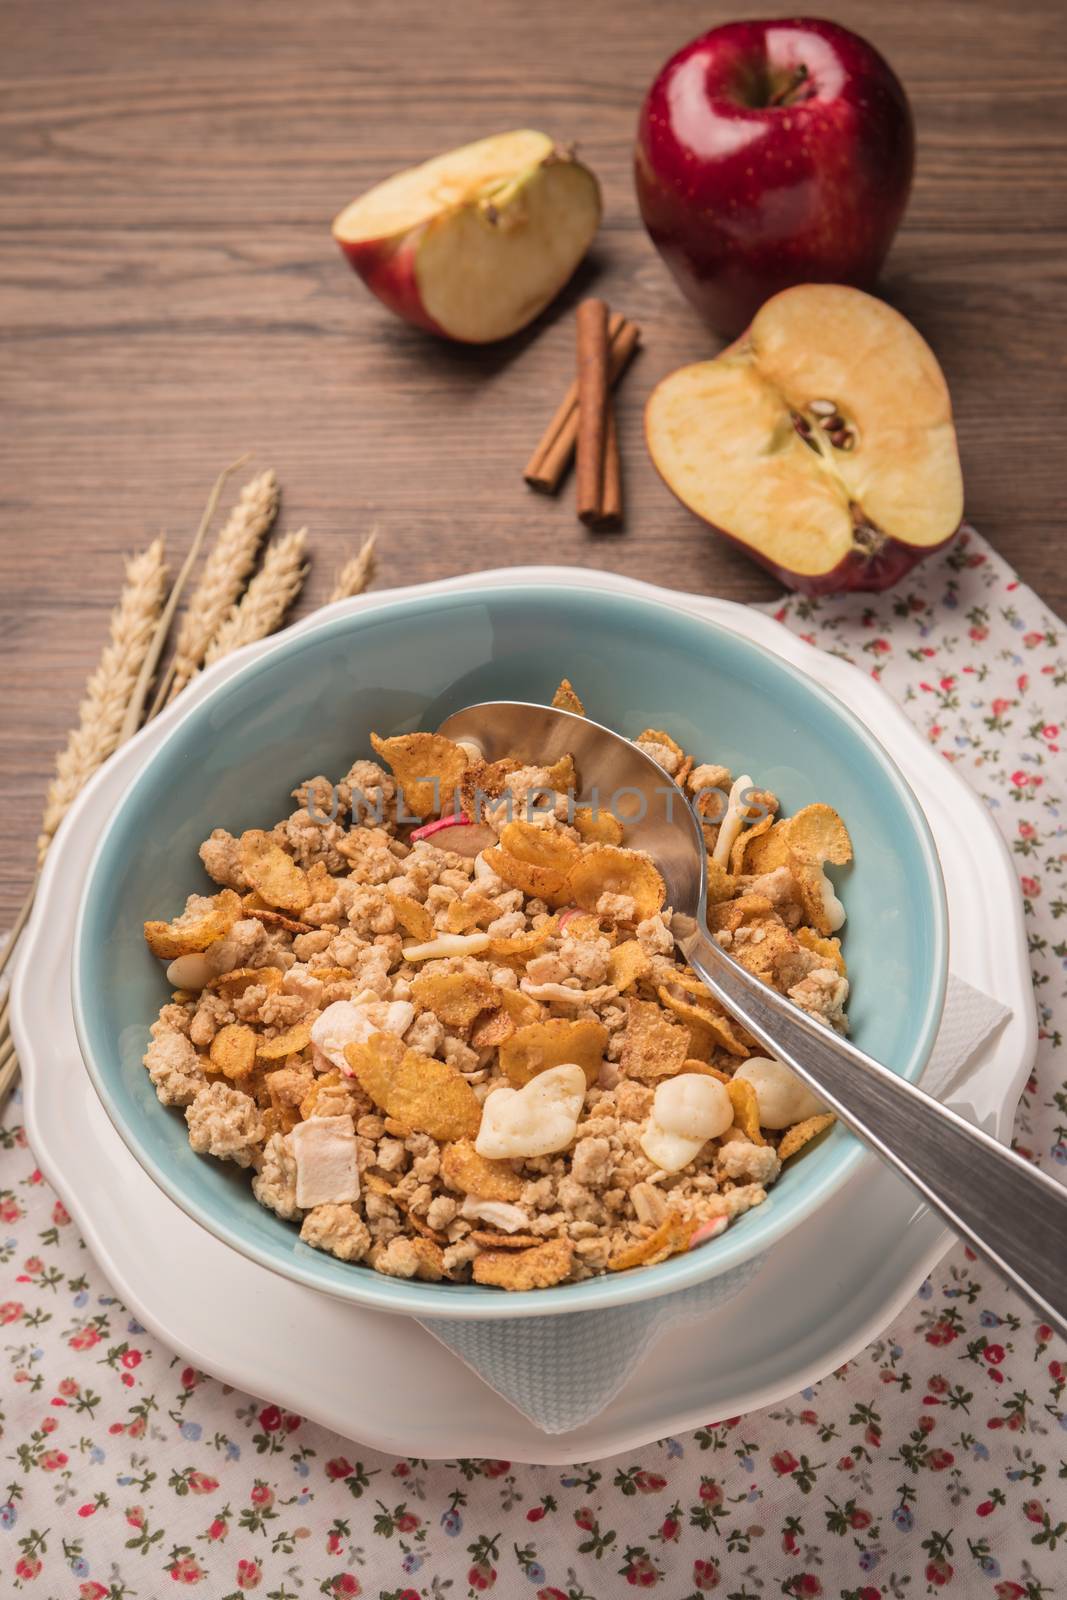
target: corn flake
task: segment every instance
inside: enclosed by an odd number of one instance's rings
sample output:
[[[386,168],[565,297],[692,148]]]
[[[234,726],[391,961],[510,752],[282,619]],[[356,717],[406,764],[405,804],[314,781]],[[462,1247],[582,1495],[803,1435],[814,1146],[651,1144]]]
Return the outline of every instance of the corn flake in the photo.
[[[387,900],[402,928],[421,943],[432,939],[434,932],[434,919],[429,909],[409,895],[388,889]]]
[[[582,716],[586,715],[585,707],[568,679],[563,678],[552,699],[551,706],[556,709],[561,709]]]
[[[446,911],[446,931],[461,934],[471,931],[481,924],[486,924],[496,919],[500,914],[499,910],[489,898],[481,894],[474,894],[450,902]]]
[[[753,1085],[745,1079],[733,1078],[726,1086],[734,1113],[734,1125],[741,1129],[746,1139],[752,1144],[761,1145],[767,1143],[760,1130],[758,1099]]]
[[[235,892],[227,889],[214,896],[210,908],[194,913],[186,912],[171,922],[151,921],[144,922],[144,936],[152,953],[162,959],[170,961],[180,956],[204,951],[212,944],[228,934],[242,912],[241,900]]]
[[[707,903],[709,907],[729,901],[736,894],[737,886],[733,876],[710,854],[707,859]]]
[[[841,951],[841,942],[838,937],[823,937],[812,927],[802,926],[796,929],[795,936],[801,946],[820,956],[834,967],[841,976],[847,976],[847,967]]]
[[[481,1123],[481,1106],[472,1089],[457,1068],[407,1047],[395,1035],[378,1033],[365,1043],[348,1044],[345,1056],[363,1088],[375,1104],[408,1132],[425,1132],[435,1139],[448,1140],[476,1136]]]
[[[488,1230],[473,1230],[467,1237],[482,1249],[500,1249],[523,1250],[539,1246],[543,1241],[540,1236],[518,1233],[512,1234],[500,1233]]]
[[[565,794],[577,789],[577,775],[572,755],[566,754],[559,758],[546,769],[546,787],[554,791]]]
[[[247,911],[248,916],[261,922],[264,926],[279,928],[293,934],[305,934],[312,931],[312,925],[299,921],[280,912],[268,909],[252,908]]]
[[[301,1119],[299,1110],[291,1107],[269,1105],[261,1109],[261,1120],[265,1131],[264,1136],[266,1140],[277,1131],[283,1135],[290,1133]]]
[[[731,847],[729,862],[730,873],[735,876],[744,872],[746,855],[756,840],[766,834],[773,825],[773,815],[769,813],[748,827],[743,827]]]
[[[736,899],[720,903],[708,909],[707,921],[710,932],[728,931],[733,932],[747,923],[768,917],[773,911],[772,902],[765,896],[754,894],[743,894]]]
[[[525,820],[513,820],[505,825],[500,834],[500,844],[511,856],[534,865],[567,870],[580,855],[580,846],[565,833],[552,827],[540,826]]]
[[[444,1264],[443,1252],[438,1238],[420,1230],[420,1235],[409,1241],[417,1259],[416,1278],[422,1281],[439,1282],[447,1276]],[[410,1211],[408,1217],[409,1222],[417,1225],[418,1220]]]
[[[209,1057],[214,1067],[229,1079],[240,1080],[248,1077],[254,1071],[258,1038],[254,1030],[245,1024],[235,1023],[223,1026],[216,1034],[210,1046]]]
[[[608,1040],[608,1030],[598,1021],[551,1018],[547,1021],[531,1023],[521,1027],[499,1048],[499,1068],[516,1088],[522,1088],[541,1072],[549,1068],[568,1063],[579,1065],[585,1073],[587,1084],[592,1085],[598,1076]]]
[[[567,880],[567,869],[536,865],[512,856],[499,844],[483,852],[483,858],[497,875],[511,887],[520,889],[526,896],[552,901],[560,894]]]
[[[314,1115],[319,1099],[320,1090],[339,1089],[342,1083],[342,1075],[338,1069],[333,1069],[314,1078],[307,1092],[299,1103],[300,1116],[302,1120],[306,1120]]]
[[[536,927],[513,935],[491,938],[487,954],[495,960],[518,967],[523,967],[530,957],[540,950],[557,929],[557,919],[552,916]]]
[[[788,820],[788,845],[790,854],[800,860],[821,864],[827,861],[835,865],[845,865],[851,861],[853,854],[851,841],[845,824],[833,808],[823,803],[815,803],[805,807]]]
[[[682,762],[685,758],[685,754],[682,748],[670,734],[663,730],[649,728],[644,730],[637,736],[636,743],[640,744],[653,743],[666,747]]]
[[[484,801],[499,798],[506,786],[509,775],[523,764],[515,758],[505,757],[491,763],[480,761],[471,762],[463,772],[460,782],[460,794],[463,814],[474,822],[482,821]]]
[[[431,1011],[449,1029],[466,1029],[480,1013],[493,1004],[497,994],[495,987],[485,975],[469,972],[422,971],[414,978],[411,985],[412,994],[420,1008]]]
[[[777,1148],[780,1161],[786,1161],[833,1124],[836,1119],[833,1113],[823,1113],[809,1118],[790,1127],[785,1133]]]
[[[328,900],[332,897],[336,887],[336,883],[325,864],[323,860],[316,860],[307,869],[307,877],[309,886],[312,892],[313,900]]]
[[[512,1037],[518,1028],[541,1019],[543,1012],[539,1003],[519,990],[499,990],[499,1003],[494,1009],[486,1011],[476,1024],[470,1036],[471,1045],[477,1049],[499,1046]]]
[[[699,1005],[684,1000],[672,992],[678,985],[674,983],[668,986],[660,986],[657,991],[660,1000],[664,1006],[672,1010],[689,1028],[693,1054],[706,1058],[714,1047],[719,1047],[738,1057],[747,1057],[750,1052],[736,1031],[730,1019],[719,1011],[711,1009],[714,1004],[713,999],[701,985],[700,992],[705,1004]]]
[[[730,1076],[708,1062],[700,1059],[690,1058],[684,1062],[681,1070],[686,1073],[696,1073],[706,1075],[714,1078],[725,1085],[731,1081]]]
[[[446,814],[454,810],[455,798],[468,764],[467,754],[460,746],[438,733],[416,732],[383,739],[372,732],[370,741],[375,751],[389,766],[403,795],[405,805],[412,815],[422,818],[437,814]]]
[[[498,1047],[511,1038],[516,1030],[516,1025],[503,1005],[485,1011],[475,1024],[470,1035],[470,1045],[477,1050]]]
[[[247,880],[270,908],[292,913],[304,911],[313,901],[307,875],[270,835],[262,830],[248,830],[241,835],[239,850],[241,870]]]
[[[521,1197],[523,1181],[507,1162],[484,1157],[477,1152],[470,1140],[462,1139],[446,1145],[441,1154],[441,1179],[448,1187],[480,1200],[513,1203]]]
[[[638,940],[627,940],[615,947],[610,953],[608,959],[608,977],[610,983],[622,992],[647,975],[651,966],[650,956]]]
[[[259,1040],[257,1051],[258,1059],[262,1061],[282,1060],[307,1048],[311,1041],[311,1033],[310,1024],[301,1022],[273,1037]]]
[[[827,880],[822,867],[817,862],[809,862],[792,855],[790,863],[790,869],[796,884],[804,916],[820,935],[827,936],[833,931],[828,913],[824,893],[827,886]]]
[[[589,806],[581,806],[574,809],[573,824],[584,844],[607,844],[617,846],[621,844],[624,834],[623,824],[612,812],[599,808],[595,809]]]
[[[692,1220],[684,1218],[677,1211],[670,1209],[661,1223],[645,1238],[625,1247],[607,1260],[608,1271],[621,1271],[642,1265],[649,1266],[658,1264],[675,1254],[687,1251],[695,1226]]]
[[[555,1238],[523,1251],[501,1250],[484,1251],[474,1258],[472,1273],[475,1282],[514,1291],[549,1287],[564,1280],[570,1274],[573,1258],[573,1247],[567,1238]]]
[[[652,1081],[678,1073],[689,1054],[690,1037],[688,1029],[673,1023],[656,1002],[646,1002],[631,998],[628,1003],[628,1014],[620,1062],[621,1069],[626,1076],[645,1081]]]
[[[244,994],[248,988],[264,986],[270,994],[281,989],[284,975],[280,969],[275,967],[244,967],[234,969],[211,980],[206,987],[220,992],[229,1000]]]
[[[780,867],[789,865],[790,858],[789,841],[790,819],[781,819],[773,823],[769,829],[750,839],[745,851],[746,870],[752,874],[766,874]]]
[[[569,896],[583,909],[594,912],[601,895],[608,893],[629,896],[636,902],[635,920],[639,922],[655,914],[663,906],[666,892],[663,878],[651,860],[646,855],[609,845],[595,845],[584,852],[572,868],[567,881]]]

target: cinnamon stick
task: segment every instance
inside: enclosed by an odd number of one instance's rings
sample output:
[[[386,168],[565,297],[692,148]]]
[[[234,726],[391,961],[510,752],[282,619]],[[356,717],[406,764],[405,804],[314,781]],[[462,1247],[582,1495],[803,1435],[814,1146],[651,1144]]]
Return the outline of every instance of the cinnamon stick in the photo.
[[[602,299],[590,298],[579,303],[577,314],[577,373],[578,395],[577,480],[577,508],[579,519],[588,524],[595,523],[601,512],[608,380],[608,306]]]
[[[599,514],[591,525],[602,532],[621,526],[622,509],[621,463],[615,409],[609,392],[606,403],[606,419],[602,493]]]
[[[561,402],[546,428],[523,473],[524,479],[530,486],[542,492],[554,493],[567,469],[576,444],[578,409],[578,386],[576,378],[570,384]],[[608,330],[611,363],[614,367],[616,346],[627,322],[620,312],[612,312],[609,318]]]
[[[571,384],[524,470],[524,479],[531,488],[550,495],[557,491],[574,455],[578,428],[578,387],[576,379]],[[614,384],[623,373],[639,344],[641,331],[639,326],[616,312],[609,317],[609,383]]]

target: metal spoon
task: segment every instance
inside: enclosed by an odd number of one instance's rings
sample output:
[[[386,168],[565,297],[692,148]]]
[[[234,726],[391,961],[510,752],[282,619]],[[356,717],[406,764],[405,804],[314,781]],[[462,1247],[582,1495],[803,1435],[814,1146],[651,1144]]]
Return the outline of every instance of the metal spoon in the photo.
[[[789,1067],[862,1139],[918,1191],[946,1222],[1024,1295],[1042,1318],[1067,1337],[1067,1189],[770,989],[729,956],[708,933],[706,923],[707,857],[699,819],[661,766],[630,741],[587,718],[569,712],[521,702],[491,702],[467,708],[447,718],[439,732],[475,744],[488,762],[509,754],[541,767],[570,752],[583,778],[596,781],[579,799],[611,810],[626,825],[626,845],[649,852],[664,877],[676,944],[706,987],[768,1052]]]

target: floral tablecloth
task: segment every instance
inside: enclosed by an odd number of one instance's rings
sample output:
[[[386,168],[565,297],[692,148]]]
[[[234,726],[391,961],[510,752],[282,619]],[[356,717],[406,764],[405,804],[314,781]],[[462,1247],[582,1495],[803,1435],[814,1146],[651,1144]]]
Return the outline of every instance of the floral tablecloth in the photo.
[[[453,1600],[488,1592],[547,1600],[602,1600],[644,1588],[681,1600],[717,1591],[731,1600],[778,1596],[908,1600],[927,1593],[1020,1600],[1067,1593],[1067,1353],[1004,1286],[960,1247],[951,1253],[885,1335],[847,1366],[787,1403],[750,1416],[710,1419],[698,1431],[585,1467],[539,1468],[485,1460],[434,1463],[385,1457],[204,1376],[151,1338],[110,1292],[64,1208],[44,1183],[20,1129],[17,1097],[0,1132],[0,1231],[4,1481],[0,1493],[0,1595],[24,1589],[51,1600],[156,1600],[181,1586],[221,1600],[257,1591],[268,1600],[367,1595],[380,1600]],[[1062,627],[977,535],[969,532],[888,594],[812,602],[792,597],[773,612],[784,625],[878,676],[930,741],[983,794],[1016,857],[1026,909],[1041,1018],[1041,1056],[1018,1111],[1016,1146],[1051,1171],[1067,1167],[1067,1089],[1061,1031],[1067,1014],[1067,837],[1064,820],[1067,654]]]

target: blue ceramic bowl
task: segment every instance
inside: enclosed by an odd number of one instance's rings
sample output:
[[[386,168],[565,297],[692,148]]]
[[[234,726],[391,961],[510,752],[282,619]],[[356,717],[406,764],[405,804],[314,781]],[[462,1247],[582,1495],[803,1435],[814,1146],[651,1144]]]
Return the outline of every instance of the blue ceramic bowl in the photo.
[[[329,1294],[387,1311],[432,1316],[493,1318],[589,1310],[644,1301],[738,1268],[776,1245],[845,1181],[865,1152],[842,1127],[792,1164],[761,1206],[744,1216],[713,1244],[658,1266],[530,1294],[396,1280],[342,1262],[299,1241],[297,1230],[254,1202],[246,1172],[191,1152],[182,1113],[160,1105],[141,1063],[150,1024],[168,993],[162,970],[142,940],[143,920],[176,914],[192,889],[211,890],[196,851],[212,828],[269,827],[291,808],[290,789],[310,774],[342,775],[357,755],[370,752],[368,734],[434,728],[448,714],[472,702],[502,698],[547,702],[563,674],[572,678],[596,719],[632,736],[647,726],[665,727],[698,756],[747,772],[778,795],[787,814],[816,799],[829,802],[845,817],[855,845],[855,865],[835,876],[848,913],[846,948],[852,985],[852,1035],[863,1048],[909,1079],[917,1078],[932,1046],[943,1003],[947,955],[947,915],[936,849],[918,804],[892,761],[850,712],[802,673],[737,634],[652,601],[583,588],[577,574],[574,587],[500,588],[404,599],[330,620],[286,638],[220,685],[180,719],[127,791],[103,833],[88,875],[77,922],[73,972],[76,1024],[87,1069],[115,1126],[143,1167],[176,1203],[211,1232],[266,1267]]]

